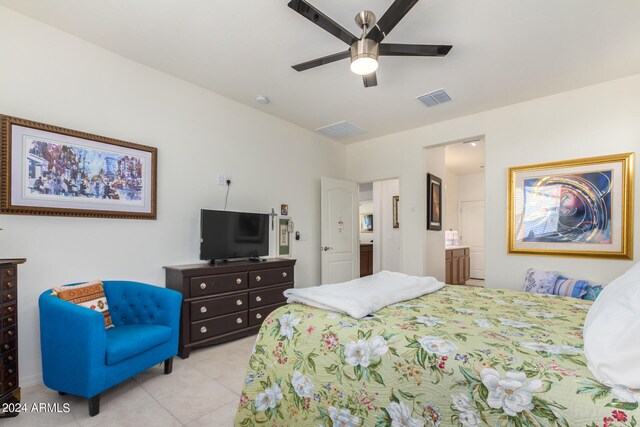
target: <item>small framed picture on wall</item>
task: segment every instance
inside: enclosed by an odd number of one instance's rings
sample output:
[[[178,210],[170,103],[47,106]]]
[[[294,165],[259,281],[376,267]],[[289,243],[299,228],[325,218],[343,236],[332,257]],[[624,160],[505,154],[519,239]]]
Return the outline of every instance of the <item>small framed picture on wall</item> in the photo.
[[[291,219],[292,218],[280,216],[277,223],[276,249],[276,257],[289,257],[292,255],[290,234],[292,233],[293,229],[293,223]]]
[[[427,230],[439,231],[442,230],[442,180],[438,177],[429,173],[427,175]]]

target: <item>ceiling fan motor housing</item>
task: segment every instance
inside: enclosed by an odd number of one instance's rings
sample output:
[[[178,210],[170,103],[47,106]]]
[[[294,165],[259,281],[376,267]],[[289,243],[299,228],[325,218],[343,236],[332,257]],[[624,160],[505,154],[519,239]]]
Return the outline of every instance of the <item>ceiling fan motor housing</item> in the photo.
[[[366,58],[372,59],[377,61],[379,55],[378,44],[374,40],[368,39],[361,39],[352,44],[350,49],[351,53],[351,61],[352,63],[359,59]]]

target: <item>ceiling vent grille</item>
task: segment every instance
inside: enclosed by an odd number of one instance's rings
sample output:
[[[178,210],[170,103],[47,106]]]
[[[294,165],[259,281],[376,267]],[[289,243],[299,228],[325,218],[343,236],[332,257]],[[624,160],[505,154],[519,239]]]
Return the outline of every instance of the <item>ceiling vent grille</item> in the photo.
[[[447,93],[445,89],[441,89],[417,97],[418,100],[428,107],[432,107],[448,102],[452,101],[452,99]]]
[[[346,121],[343,121],[315,129],[319,132],[336,139],[345,138],[365,133],[365,131],[350,123]]]

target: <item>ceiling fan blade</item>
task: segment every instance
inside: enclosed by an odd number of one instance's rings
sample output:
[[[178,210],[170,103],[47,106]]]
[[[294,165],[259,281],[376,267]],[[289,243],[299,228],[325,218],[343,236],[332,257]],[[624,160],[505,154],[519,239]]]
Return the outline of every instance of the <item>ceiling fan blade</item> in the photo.
[[[298,72],[324,65],[340,60],[345,59],[350,57],[350,50],[334,54],[319,58],[313,60],[291,66]]]
[[[289,7],[312,22],[349,45],[353,44],[358,38],[331,19],[305,1],[303,0],[291,0],[288,4]]]
[[[363,75],[363,81],[365,88],[377,86],[377,77],[375,72],[368,75]]]
[[[394,2],[376,24],[369,32],[365,38],[371,39],[379,43],[383,40],[418,1],[419,0],[395,0]]]
[[[449,45],[428,45],[406,44],[388,44],[384,43],[379,45],[379,55],[390,56],[435,56],[439,57],[446,56],[453,46]]]

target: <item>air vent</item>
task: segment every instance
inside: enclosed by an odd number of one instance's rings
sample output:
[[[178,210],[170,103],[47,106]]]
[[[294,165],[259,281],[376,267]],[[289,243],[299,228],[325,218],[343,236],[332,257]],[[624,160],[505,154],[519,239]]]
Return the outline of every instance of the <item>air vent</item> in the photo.
[[[426,106],[431,107],[448,102],[452,101],[452,99],[446,92],[444,88],[439,90],[435,91],[419,96],[416,98]]]
[[[346,121],[341,121],[315,130],[326,135],[332,138],[336,138],[337,139],[349,137],[365,133],[365,131],[350,123]]]

